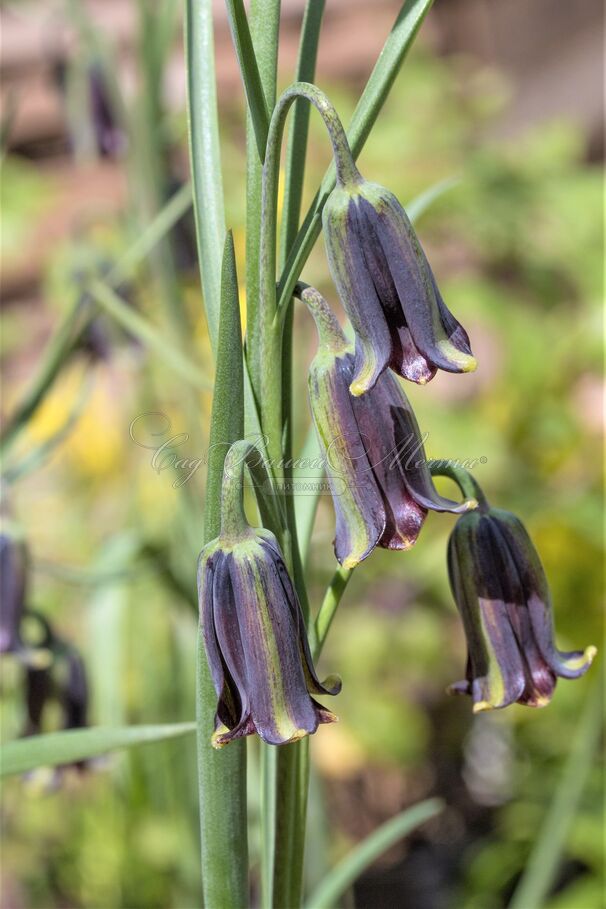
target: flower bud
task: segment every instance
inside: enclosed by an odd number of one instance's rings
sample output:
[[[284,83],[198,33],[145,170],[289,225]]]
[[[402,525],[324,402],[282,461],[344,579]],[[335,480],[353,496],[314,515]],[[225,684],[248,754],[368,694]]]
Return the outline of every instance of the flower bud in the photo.
[[[444,304],[426,257],[407,215],[395,196],[382,186],[364,180],[360,177],[359,181],[338,184],[329,197],[323,209],[323,228],[329,264],[338,292],[356,335],[355,359],[350,389],[353,395],[360,395],[369,390],[388,366],[401,376],[419,384],[428,382],[439,368],[449,372],[467,372],[475,370],[476,362],[471,352],[468,335]]]
[[[468,647],[466,680],[452,685],[449,692],[472,695],[474,712],[504,707],[516,702],[535,707],[545,706],[551,699],[558,677],[573,679],[585,674],[597,650],[591,646],[584,651],[560,653],[555,647],[551,600],[545,573],[535,548],[520,520],[509,512],[491,508],[484,502],[478,511],[460,517],[449,539],[448,565],[451,588],[463,621]]]

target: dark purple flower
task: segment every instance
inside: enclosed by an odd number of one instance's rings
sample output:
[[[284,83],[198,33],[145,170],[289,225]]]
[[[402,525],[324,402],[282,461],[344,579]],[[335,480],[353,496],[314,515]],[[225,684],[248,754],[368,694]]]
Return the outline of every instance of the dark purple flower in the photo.
[[[219,748],[237,738],[256,733],[267,743],[277,745],[295,741],[316,731],[319,724],[333,722],[337,718],[311,696],[337,694],[341,687],[339,678],[331,676],[323,684],[319,681],[313,665],[299,602],[274,534],[264,529],[254,529],[247,524],[241,507],[242,477],[229,477],[226,470],[223,486],[221,535],[204,548],[200,557],[198,572],[200,618],[208,662],[218,701],[212,745]]]
[[[323,227],[328,258],[333,278],[356,335],[355,356],[350,388],[352,395],[360,395],[369,390],[388,366],[403,377],[420,384],[428,382],[439,368],[449,372],[469,372],[477,368],[466,332],[446,307],[420,243],[404,210],[394,195],[381,186],[364,180],[336,185],[323,210]]]
[[[590,646],[586,650],[562,653],[555,646],[550,593],[542,564],[533,544],[520,520],[509,512],[491,508],[484,502],[479,509],[459,519],[449,539],[448,566],[452,591],[463,620],[468,647],[466,680],[451,686],[451,693],[471,694],[475,712],[507,706],[515,702],[536,707],[545,706],[551,699],[558,677],[573,679],[585,674],[597,650]]]
[[[475,501],[457,503],[441,496],[434,486],[426,459],[421,435],[411,406],[399,382],[388,372],[378,378],[373,388],[361,397],[353,397],[349,390],[356,369],[356,357],[328,306],[317,291],[307,287],[301,294],[315,318],[320,338],[320,345],[309,371],[309,400],[319,439],[323,450],[336,513],[335,554],[340,563],[346,567],[354,567],[377,546],[392,549],[407,549],[415,543],[428,510],[459,513],[475,506]]]

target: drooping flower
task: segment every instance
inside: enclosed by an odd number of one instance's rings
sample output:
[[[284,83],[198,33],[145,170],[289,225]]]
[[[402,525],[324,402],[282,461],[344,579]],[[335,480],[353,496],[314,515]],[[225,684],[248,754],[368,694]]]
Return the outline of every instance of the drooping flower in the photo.
[[[219,748],[237,738],[256,733],[267,743],[277,745],[295,741],[316,731],[319,724],[334,722],[336,717],[312,698],[314,694],[338,694],[341,681],[333,675],[321,684],[313,666],[300,605],[275,536],[265,529],[253,529],[247,522],[242,509],[242,464],[233,476],[226,466],[223,483],[221,533],[218,538],[207,545],[201,553],[198,572],[200,618],[208,662],[218,701],[212,745]],[[252,447],[246,443],[235,443],[228,454],[229,463]]]
[[[400,376],[420,384],[428,382],[439,369],[457,373],[474,371],[476,366],[467,334],[445,305],[422,247],[404,210],[394,195],[382,186],[367,181],[358,175],[359,179],[337,184],[323,208],[323,230],[330,269],[342,302],[356,334],[355,358],[350,385],[351,394],[358,396],[369,390],[389,365]]]
[[[543,567],[537,552],[522,522],[509,512],[489,507],[484,499],[479,509],[459,519],[450,537],[448,551],[448,566],[451,588],[463,621],[468,647],[466,679],[451,686],[450,692],[472,695],[474,712],[505,707],[515,702],[535,707],[545,706],[551,699],[558,677],[573,679],[585,674],[597,650],[591,646],[582,651],[561,652],[555,647],[551,599]]]
[[[441,496],[434,486],[425,456],[423,442],[413,410],[398,381],[389,373],[380,376],[371,390],[361,397],[352,397],[349,390],[355,370],[355,355],[326,301],[312,287],[298,291],[314,316],[320,339],[318,351],[310,367],[309,378],[309,400],[317,432],[324,454],[336,515],[335,555],[344,567],[353,567],[369,555],[376,546],[392,549],[407,549],[415,543],[428,510],[459,513],[475,506],[473,499],[460,504]]]

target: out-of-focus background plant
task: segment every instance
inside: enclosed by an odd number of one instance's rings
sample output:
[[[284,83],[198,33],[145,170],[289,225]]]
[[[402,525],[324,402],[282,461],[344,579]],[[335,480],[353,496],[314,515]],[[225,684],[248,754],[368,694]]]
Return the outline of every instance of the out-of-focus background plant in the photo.
[[[31,549],[28,603],[81,652],[89,675],[91,723],[112,725],[188,721],[194,716],[195,561],[200,545],[212,364],[196,269],[194,233],[189,210],[106,304],[83,290],[95,277],[103,281],[168,200],[188,179],[180,4],[153,5],[126,0],[74,3],[24,2],[4,5],[2,64],[2,417],[8,417],[30,388],[48,341],[72,306],[97,309],[75,352],[5,458],[3,494]],[[454,382],[440,373],[426,389],[407,388],[433,457],[477,458],[488,497],[522,516],[540,552],[552,587],[561,649],[601,642],[601,190],[599,5],[588,0],[573,5],[438,0],[360,158],[363,173],[388,185],[404,203],[440,180],[453,178],[453,186],[428,208],[416,224],[448,302],[472,335],[479,370]],[[596,671],[574,684],[561,682],[547,710],[522,709],[472,717],[468,701],[447,698],[444,688],[464,674],[465,644],[447,582],[444,547],[454,519],[433,515],[410,556],[377,550],[351,582],[323,659],[344,677],[336,708],[341,721],[315,735],[306,873],[312,885],[337,858],[395,812],[430,795],[445,796],[449,809],[381,859],[355,886],[357,906],[494,909],[507,905],[560,781]],[[6,782],[1,806],[5,831],[2,907],[191,908],[199,903],[199,861],[194,742],[190,737],[115,755],[57,773],[40,770]],[[316,81],[329,92],[345,123],[398,7],[392,2],[350,3],[328,0]],[[566,838],[547,909],[600,909],[602,898],[603,821],[598,766],[591,773]],[[217,55],[227,210],[239,257],[243,258],[244,174],[243,100],[222,4],[217,3]],[[26,724],[22,664],[7,655],[1,672],[3,739],[19,736]],[[310,555],[318,598],[333,569],[333,508],[323,499]],[[297,311],[298,438],[306,424],[305,374],[316,343],[309,318]],[[292,81],[301,2],[284,2],[280,85]],[[306,201],[310,200],[329,160],[321,125],[312,115]],[[324,253],[316,247],[305,278],[332,296]],[[196,368],[161,355],[154,338],[169,339]],[[58,727],[60,717],[52,709],[44,715],[45,731]],[[250,787],[252,817],[259,793]]]

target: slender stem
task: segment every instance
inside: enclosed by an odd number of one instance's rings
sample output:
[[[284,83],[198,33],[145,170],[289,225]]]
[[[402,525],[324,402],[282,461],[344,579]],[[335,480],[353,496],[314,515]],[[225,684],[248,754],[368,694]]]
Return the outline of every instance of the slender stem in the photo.
[[[451,464],[447,461],[434,460],[429,463],[430,472],[432,476],[444,476],[454,481],[458,486],[465,498],[469,500],[474,500],[478,502],[480,510],[484,511],[489,508],[488,503],[480,486],[473,476],[465,469]]]
[[[335,572],[326,592],[315,622],[315,646],[312,644],[312,653],[314,661],[318,659],[340,602],[351,577],[354,569],[339,567]]]
[[[295,83],[282,94],[272,115],[263,170],[261,218],[261,241],[259,261],[258,335],[248,339],[248,343],[258,343],[259,361],[254,360],[255,348],[249,349],[254,361],[261,364],[259,396],[262,428],[266,438],[277,494],[281,494],[284,416],[282,408],[283,360],[282,342],[283,320],[275,320],[276,300],[277,195],[281,143],[287,114],[292,104],[299,98],[305,99],[318,109],[328,130],[333,147],[338,179],[340,183],[356,183],[361,179],[353,161],[342,125],[334,108],[320,90],[308,83]],[[276,760],[276,787],[280,809],[275,815],[275,828],[273,882],[273,905],[283,907],[298,907],[301,899],[303,859],[309,766],[307,746],[299,743],[280,750]],[[290,570],[297,564],[297,574],[301,574],[298,549],[293,545],[294,515],[291,510],[291,520],[280,536],[286,563]]]

